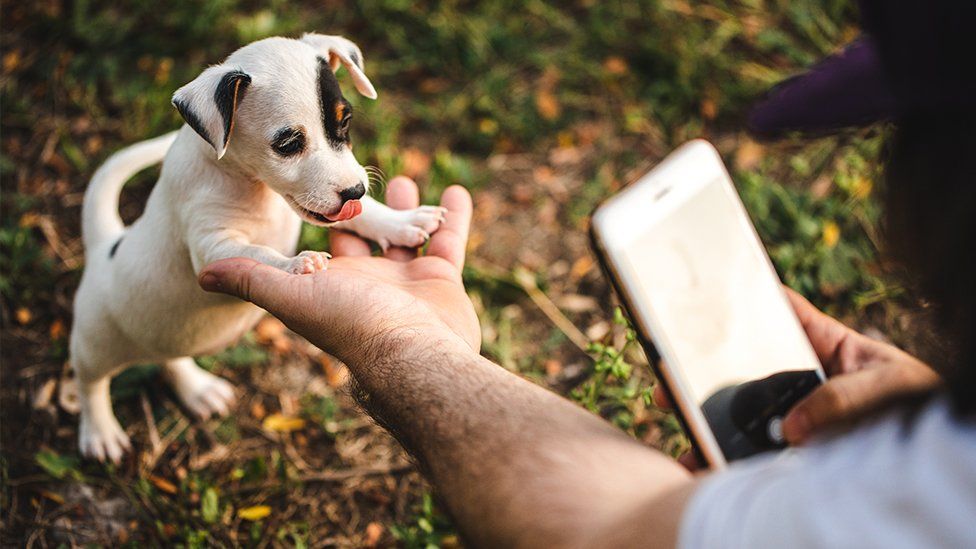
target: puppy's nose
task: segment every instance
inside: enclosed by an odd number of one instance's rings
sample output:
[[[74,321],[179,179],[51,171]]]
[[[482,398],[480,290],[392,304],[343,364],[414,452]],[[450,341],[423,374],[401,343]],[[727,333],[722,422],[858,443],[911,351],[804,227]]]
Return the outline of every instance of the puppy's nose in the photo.
[[[343,202],[350,200],[356,200],[362,198],[366,192],[365,185],[361,182],[356,185],[356,186],[347,188],[342,190],[339,195]]]

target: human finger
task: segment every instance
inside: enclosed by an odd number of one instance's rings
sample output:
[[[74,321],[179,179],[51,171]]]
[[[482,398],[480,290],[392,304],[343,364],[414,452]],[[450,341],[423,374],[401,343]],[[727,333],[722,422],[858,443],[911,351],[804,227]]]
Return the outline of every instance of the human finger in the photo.
[[[198,278],[198,282],[205,291],[225,293],[253,303],[275,314],[289,306],[290,294],[287,287],[300,275],[291,275],[279,269],[248,258],[239,257],[217,261],[203,268]]]
[[[368,242],[353,233],[337,229],[330,231],[330,250],[333,256],[340,257],[344,256],[348,257],[357,256],[369,256],[371,252]]]
[[[403,176],[395,176],[388,184],[386,191],[386,204],[393,209],[404,210],[417,208],[420,202],[418,185],[410,178]],[[417,257],[417,249],[395,246],[390,246],[383,254],[389,259],[400,261],[407,261]]]
[[[445,190],[441,197],[441,205],[447,209],[445,222],[432,237],[427,249],[427,255],[440,257],[452,263],[460,271],[463,267],[473,208],[471,195],[463,186],[453,185]]]

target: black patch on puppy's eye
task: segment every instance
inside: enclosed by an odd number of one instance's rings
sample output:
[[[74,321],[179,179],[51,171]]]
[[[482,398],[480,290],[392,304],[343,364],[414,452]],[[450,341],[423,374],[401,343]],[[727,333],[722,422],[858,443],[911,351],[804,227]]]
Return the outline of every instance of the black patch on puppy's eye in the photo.
[[[287,127],[279,130],[275,135],[271,143],[272,149],[281,156],[288,157],[299,154],[305,150],[306,144],[305,134],[302,128],[291,127]]]
[[[340,150],[344,145],[349,143],[349,125],[352,113],[352,106],[342,95],[338,82],[328,62],[323,58],[319,56],[319,76],[318,80],[320,103],[323,125],[326,137],[335,150]]]

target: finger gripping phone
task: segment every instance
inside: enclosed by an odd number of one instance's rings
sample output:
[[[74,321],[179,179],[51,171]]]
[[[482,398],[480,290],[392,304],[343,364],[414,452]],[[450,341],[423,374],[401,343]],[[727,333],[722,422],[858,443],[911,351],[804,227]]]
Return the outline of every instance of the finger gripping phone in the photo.
[[[824,373],[727,172],[716,150],[706,141],[698,140],[685,144],[637,182],[599,206],[592,219],[591,231],[594,247],[636,329],[649,360],[671,396],[674,408],[701,457],[713,468],[723,468],[728,462],[785,446],[781,427],[783,415],[799,400],[824,380]]]

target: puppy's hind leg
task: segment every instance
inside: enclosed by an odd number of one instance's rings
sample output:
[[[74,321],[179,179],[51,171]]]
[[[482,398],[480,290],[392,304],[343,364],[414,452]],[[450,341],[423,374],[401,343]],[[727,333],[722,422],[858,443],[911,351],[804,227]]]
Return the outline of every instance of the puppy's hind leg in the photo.
[[[233,386],[227,381],[200,368],[191,357],[183,357],[166,361],[163,367],[164,374],[170,382],[179,397],[192,413],[201,419],[206,419],[215,414],[222,416],[228,413],[235,399]]]
[[[111,376],[107,374],[93,380],[76,375],[80,408],[79,446],[83,455],[103,462],[107,458],[118,465],[124,452],[132,448],[128,437],[118,422],[112,410],[110,395],[110,386]],[[76,362],[72,362],[77,372],[81,373]]]

